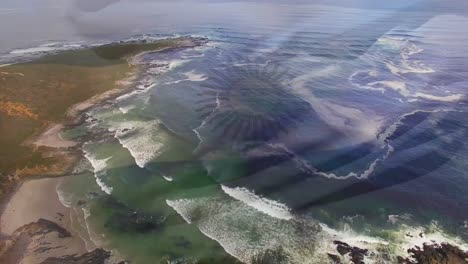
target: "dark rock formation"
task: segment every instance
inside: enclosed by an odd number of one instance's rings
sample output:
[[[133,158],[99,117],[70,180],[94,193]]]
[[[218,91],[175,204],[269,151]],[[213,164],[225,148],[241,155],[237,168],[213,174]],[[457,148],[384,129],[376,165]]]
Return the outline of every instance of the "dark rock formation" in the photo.
[[[366,249],[361,249],[357,247],[353,247],[349,245],[346,243],[339,241],[334,241],[333,243],[338,246],[337,247],[337,251],[338,251],[340,255],[344,256],[345,255],[349,255],[351,258],[352,263],[357,264],[365,264],[364,261],[364,257],[368,255],[368,250]]]
[[[463,251],[457,247],[446,243],[439,244],[424,244],[422,248],[417,246],[413,248],[408,250],[410,257],[408,258],[398,257],[398,263],[401,264],[468,264],[468,252]]]
[[[0,263],[4,264],[15,263],[22,263],[25,257],[29,258],[28,263],[33,259],[31,263],[50,264],[104,264],[106,259],[110,257],[111,253],[102,249],[97,249],[91,252],[84,253],[66,249],[71,243],[75,243],[77,239],[81,242],[81,239],[77,238],[73,237],[69,231],[57,224],[51,221],[44,219],[39,220],[23,226],[15,230],[12,235],[0,238]],[[48,234],[57,234],[57,236],[53,235]]]
[[[82,255],[76,256],[78,255],[65,256],[58,258],[48,258],[40,264],[104,264],[106,259],[110,257],[111,253],[102,249],[95,249],[94,251],[86,253]]]
[[[71,237],[71,233],[69,231],[55,223],[51,221],[44,219],[40,218],[37,222],[31,223],[22,227],[15,231],[15,233],[25,233],[31,236],[33,236],[50,233],[51,232],[57,232],[57,233],[60,238]]]

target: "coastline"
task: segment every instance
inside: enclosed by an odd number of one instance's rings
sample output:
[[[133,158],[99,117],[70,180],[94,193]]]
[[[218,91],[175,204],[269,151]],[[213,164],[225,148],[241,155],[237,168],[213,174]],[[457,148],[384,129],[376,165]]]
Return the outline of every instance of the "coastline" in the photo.
[[[0,198],[0,263],[57,263],[61,263],[73,258],[100,263],[111,260],[117,263],[125,263],[121,258],[111,256],[111,252],[92,246],[86,246],[91,241],[86,241],[74,228],[72,224],[73,213],[71,209],[64,206],[60,200],[56,188],[65,177],[74,177],[73,169],[82,156],[81,148],[83,143],[79,140],[71,140],[63,139],[60,134],[65,130],[74,128],[83,123],[86,111],[104,104],[120,96],[131,92],[136,89],[134,84],[142,69],[141,65],[131,64],[131,60],[136,57],[148,52],[166,52],[173,49],[198,47],[205,44],[206,39],[189,37],[160,40],[173,42],[172,46],[155,49],[143,50],[125,57],[130,69],[125,78],[118,80],[112,89],[95,95],[68,108],[62,122],[50,122],[43,125],[42,129],[25,140],[22,145],[31,147],[47,157],[59,158],[60,162],[51,167],[39,171],[35,169],[29,170],[17,170],[17,174],[7,180],[11,183],[6,192]],[[111,45],[118,45],[123,43],[116,43]]]
[[[85,112],[100,105],[105,104],[119,96],[133,91],[132,86],[136,76],[137,67],[135,67],[130,79],[124,78],[116,84],[117,88],[96,95],[69,108],[64,121],[59,123],[51,123],[39,133],[30,139],[26,144],[40,148],[49,155],[74,158],[65,162],[71,166],[66,169],[54,171],[49,169],[48,174],[34,175],[19,179],[17,185],[1,209],[0,226],[0,243],[0,263],[10,263],[9,260],[14,259],[15,263],[20,260],[24,263],[64,263],[74,255],[78,258],[85,260],[93,260],[93,263],[126,263],[120,259],[110,262],[111,252],[94,246],[89,246],[83,237],[74,230],[72,222],[67,220],[73,218],[73,211],[62,204],[55,189],[65,177],[80,177],[71,171],[81,155],[82,142],[64,139],[59,135],[64,129],[71,128],[82,124]],[[342,241],[333,241],[337,251],[329,254],[330,259],[336,263],[340,263],[340,259],[352,259],[354,263],[360,263],[367,255],[367,248],[361,249],[354,244],[349,245]],[[436,246],[424,248],[428,253],[412,249],[412,253],[422,255],[429,254],[431,250],[436,250]],[[400,262],[406,264],[414,264],[410,258],[401,258]],[[454,250],[441,245],[442,253]],[[55,249],[72,247],[71,251],[63,251]],[[21,217],[17,216],[19,211],[24,212]],[[257,257],[262,258],[268,259],[267,255]],[[458,258],[457,252],[452,257]]]
[[[61,178],[46,178],[42,179],[30,180],[22,183],[6,205],[1,214],[0,227],[2,235],[9,237],[8,241],[12,244],[7,252],[9,255],[21,255],[21,260],[25,263],[40,263],[49,257],[60,255],[83,254],[87,252],[84,242],[74,231],[71,222],[71,211],[60,203],[58,196],[55,190],[56,186],[60,183]],[[53,234],[41,235],[32,235],[27,236],[28,230],[36,228],[30,223],[37,223],[44,220],[54,223],[70,232],[70,236],[62,237]],[[27,242],[20,246],[15,246],[22,237],[28,237]],[[40,247],[44,248],[40,252],[35,250]],[[44,240],[49,244],[45,247]],[[0,259],[9,257],[1,256]],[[56,251],[60,248],[59,252]]]

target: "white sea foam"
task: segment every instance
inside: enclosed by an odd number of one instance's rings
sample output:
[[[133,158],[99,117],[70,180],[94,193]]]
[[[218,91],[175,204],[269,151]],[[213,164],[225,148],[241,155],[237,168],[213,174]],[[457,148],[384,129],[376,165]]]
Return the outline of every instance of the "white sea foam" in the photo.
[[[364,142],[368,142],[374,140],[376,135],[383,125],[383,117],[377,115],[373,112],[348,106],[340,105],[334,102],[326,100],[325,98],[319,98],[315,96],[312,90],[307,88],[305,84],[308,79],[302,76],[295,79],[291,82],[291,86],[296,94],[298,94],[303,99],[309,102],[322,121],[335,128],[347,135],[347,139],[348,144],[356,144]]]
[[[243,202],[248,205],[263,213],[267,214],[273,217],[280,219],[289,220],[293,218],[289,208],[285,205],[281,203],[259,196],[245,188],[235,187],[237,188],[232,188],[222,185],[221,186],[222,190],[227,194],[233,198]]]
[[[126,105],[128,106],[119,106],[119,110],[124,114],[126,114],[133,109],[135,109],[136,106],[130,105]]]
[[[208,79],[206,75],[198,73],[197,73],[193,70],[182,74],[187,77],[184,79],[183,79],[165,83],[168,84],[175,84],[186,81],[195,82],[199,82],[204,81]]]
[[[216,97],[216,106],[212,111],[207,117],[205,120],[203,120],[201,124],[197,127],[192,130],[196,135],[199,140],[199,143],[196,148],[195,151],[196,152],[199,150],[204,142],[203,138],[200,132],[205,126],[207,122],[208,119],[219,109],[220,105],[219,94],[217,94]]]
[[[40,47],[29,48],[23,49],[19,49],[11,51],[10,54],[26,54],[30,53],[45,52],[52,51],[56,50],[56,48],[47,46],[42,46]]]
[[[110,195],[112,193],[113,189],[113,188],[108,186],[101,180],[100,175],[105,175],[105,173],[103,174],[95,174],[96,182],[100,187],[103,192],[105,192],[105,193]]]
[[[386,144],[385,143],[390,136],[395,133],[396,130],[403,124],[403,120],[409,116],[413,115],[420,112],[425,113],[429,113],[446,112],[455,111],[457,110],[449,109],[444,109],[428,110],[424,110],[420,109],[418,110],[412,111],[404,114],[399,117],[396,121],[385,129],[385,130],[378,134],[377,138],[382,144]]]
[[[394,74],[400,76],[400,74],[413,73],[418,73],[422,74],[433,73],[434,71],[433,69],[427,66],[422,62],[418,60],[411,59],[411,56],[420,53],[425,50],[407,39],[384,36],[379,39],[377,43],[384,44],[400,51],[400,56],[399,60],[387,61],[385,63],[386,67]]]
[[[364,89],[382,92],[383,93],[387,90],[392,90],[398,93],[402,96],[408,99],[408,102],[414,102],[419,100],[417,99],[422,99],[435,101],[446,102],[456,102],[462,100],[465,96],[462,94],[436,95],[427,93],[410,91],[407,87],[405,82],[401,81],[390,80],[376,81],[370,82],[366,84],[358,84],[353,80],[358,74],[362,74],[364,72],[357,72],[350,76],[350,81],[357,87]],[[445,92],[450,93],[450,90]]]
[[[409,214],[405,214],[401,215],[389,215],[388,218],[387,222],[392,224],[394,225],[402,221],[410,220],[413,217]]]
[[[281,219],[259,212],[250,206],[235,200],[224,199],[219,197],[206,197],[200,198],[170,200],[166,201],[186,222],[197,226],[203,234],[219,243],[228,253],[244,262],[249,263],[253,256],[267,249],[275,249],[280,245],[289,256],[291,263],[325,263],[329,261],[327,253],[336,254],[336,246],[333,241],[341,241],[360,248],[368,249],[370,253],[366,258],[366,263],[382,263],[391,251],[391,257],[407,255],[407,249],[427,243],[438,243],[447,242],[466,250],[467,245],[458,238],[448,236],[441,231],[434,228],[426,229],[403,226],[395,231],[388,230],[394,234],[391,240],[364,234],[354,231],[348,223],[344,223],[341,229],[332,228],[322,223],[318,223],[312,219],[304,219],[298,216],[290,220]]]
[[[203,81],[207,80],[207,76],[203,74],[198,73],[195,71],[190,71],[183,74],[188,78],[189,81],[200,82],[198,81]]]
[[[365,247],[369,244],[375,244],[388,245],[388,242],[381,238],[368,236],[360,234],[352,230],[352,229],[347,223],[342,230],[337,230],[331,228],[325,224],[321,223],[320,225],[323,231],[332,237],[333,240],[338,240],[350,244],[354,246],[361,246]]]
[[[446,102],[454,102],[459,101],[464,98],[464,95],[460,94],[455,94],[444,96],[439,96],[422,93],[419,92],[414,94],[414,97],[421,98],[429,100],[439,101]]]
[[[360,172],[351,172],[345,175],[338,175],[334,173],[320,171],[312,165],[306,160],[301,158],[283,144],[270,144],[268,145],[274,148],[279,148],[285,151],[294,157],[293,160],[303,172],[319,175],[331,179],[341,180],[345,180],[353,177],[359,179],[367,179],[375,170],[377,166],[382,162],[388,158],[388,157],[394,150],[392,146],[388,144],[381,146],[381,149],[385,150],[381,156],[373,161],[366,169]]]
[[[90,225],[89,220],[90,222],[89,217],[91,217],[91,213],[89,208],[85,207],[82,207],[81,209],[83,213],[83,215],[85,226],[86,227],[85,230],[87,230],[89,239],[97,246],[102,247],[103,247],[104,243],[104,236],[102,235],[100,235],[94,232]]]
[[[314,168],[314,173],[330,179],[334,179],[343,180],[348,179],[352,177],[359,179],[367,179],[375,170],[378,164],[379,164],[388,158],[388,157],[393,151],[394,150],[392,146],[389,145],[385,147],[387,149],[382,156],[376,159],[371,163],[369,165],[366,169],[361,172],[351,172],[345,175],[336,175],[338,174],[328,172],[328,173],[320,171]],[[310,169],[313,166],[309,166]]]
[[[71,208],[72,206],[72,195],[61,190],[61,184],[57,184],[56,188],[56,192],[58,196],[60,203],[64,206],[68,208]]]
[[[81,238],[85,245],[86,250],[89,252],[94,250],[98,247],[97,246],[91,239],[89,235],[89,231],[87,230],[86,221],[85,221],[83,212],[81,208],[74,208],[72,207],[70,211],[69,217],[72,228],[74,229],[80,238]]]
[[[11,51],[10,54],[15,55],[23,55],[39,53],[44,53],[56,51],[75,49],[82,47],[83,45],[78,42],[79,43],[70,43],[54,42],[50,42],[52,43],[48,43],[35,47],[33,47],[21,49],[16,49]]]
[[[164,135],[160,133],[159,122],[155,120],[149,121],[138,121],[112,122],[110,125],[109,131],[113,132],[116,138],[124,148],[128,149],[130,153],[139,167],[143,168],[150,162],[160,155],[164,146]]]
[[[291,258],[293,263],[317,263],[316,260],[320,258],[313,249],[317,242],[316,238],[320,228],[312,221],[298,221],[294,219],[288,220],[276,218],[258,211],[252,207],[231,198],[213,197],[207,197],[203,198],[184,199],[174,200],[168,200],[167,204],[177,211],[186,222],[197,226],[203,234],[216,241],[231,255],[246,263],[250,262],[253,256],[265,250],[277,248],[281,246],[284,250]],[[322,255],[324,261],[328,258],[322,251]],[[303,245],[311,245],[306,247]]]
[[[98,159],[95,155],[88,151],[84,150],[85,154],[84,156],[86,157],[91,164],[94,169],[94,174],[96,181],[96,182],[100,187],[102,191],[108,194],[112,194],[113,188],[107,185],[102,181],[101,177],[106,175],[105,169],[107,165],[107,161],[111,159],[113,157],[110,157],[102,159]]]
[[[191,203],[191,201],[187,199],[182,199],[180,200],[166,200],[166,203],[176,211],[188,224],[191,224],[192,222],[190,209]]]
[[[103,159],[97,159],[94,155],[89,152],[88,151],[85,155],[85,156],[90,162],[93,168],[95,173],[96,173],[100,172],[106,168],[107,164],[107,161],[112,157],[110,157]]]
[[[171,182],[173,181],[173,178],[165,175],[163,175],[163,177],[166,181]]]
[[[395,91],[402,95],[402,96],[407,97],[411,96],[411,92],[407,89],[406,84],[405,82],[399,81],[375,81],[377,82],[372,82],[367,84],[368,86],[373,87],[384,87]]]
[[[437,222],[433,221],[428,227],[421,227],[423,226],[415,227],[402,224],[396,232],[397,237],[400,239],[399,247],[397,249],[397,253],[402,256],[408,256],[408,249],[414,248],[416,246],[421,247],[425,244],[437,244],[448,243],[455,246],[459,247],[462,251],[468,251],[468,244],[459,237],[449,235],[443,231]]]
[[[394,74],[399,76],[400,74],[413,73],[417,73],[424,74],[436,72],[433,69],[427,66],[420,62],[416,61],[408,62],[410,61],[405,60],[400,62],[402,64],[398,65],[397,64],[390,62],[386,62],[385,64],[388,69]]]

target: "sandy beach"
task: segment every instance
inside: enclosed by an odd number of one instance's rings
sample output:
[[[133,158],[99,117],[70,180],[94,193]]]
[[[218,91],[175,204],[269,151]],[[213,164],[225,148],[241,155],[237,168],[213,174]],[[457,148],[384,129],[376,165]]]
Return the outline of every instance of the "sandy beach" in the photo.
[[[61,138],[60,134],[62,131],[64,127],[62,124],[52,124],[47,128],[45,132],[44,132],[40,135],[38,137],[32,144],[36,146],[43,146],[55,148],[65,148],[72,147],[76,146],[77,143],[73,141],[65,140]]]
[[[61,257],[69,255],[84,254],[87,252],[84,241],[79,236],[73,229],[70,220],[71,210],[62,205],[56,191],[57,185],[61,183],[62,178],[47,178],[43,179],[31,180],[24,182],[12,196],[5,206],[4,210],[1,215],[0,223],[1,235],[7,239],[3,241],[2,251],[5,253],[0,256],[0,263],[41,263],[51,257]]]
[[[78,176],[64,176],[71,173],[71,170],[79,159],[81,142],[63,139],[60,135],[64,129],[79,125],[83,120],[83,113],[95,106],[104,103],[130,91],[139,69],[137,65],[128,68],[124,78],[114,82],[111,89],[99,93],[83,101],[70,106],[64,114],[63,120],[56,122],[45,122],[46,126],[38,132],[28,137],[21,145],[31,146],[47,157],[61,160],[45,170],[35,167],[16,170],[14,180],[8,185],[9,193],[8,197],[4,197],[3,203],[0,209],[0,263],[48,264],[57,263],[124,263],[118,256],[112,256],[111,252],[96,247],[77,220],[78,215],[83,213],[74,210],[63,205],[57,192],[57,186],[68,177],[80,177]],[[202,43],[192,39],[181,38],[174,41],[170,40],[165,45],[176,47],[194,47]],[[138,54],[131,54],[132,57],[148,50],[164,51],[168,47],[152,49],[152,44],[148,43],[148,48],[142,48],[134,44],[130,44],[131,48],[141,49]],[[113,45],[105,48],[112,49]],[[127,61],[130,57],[121,60]],[[7,67],[10,65],[1,65]]]
[[[62,178],[48,178],[44,179],[32,180],[23,183],[13,195],[10,199],[1,215],[0,222],[0,231],[4,234],[10,235],[17,229],[22,226],[36,221],[41,218],[53,221],[60,219],[61,224],[68,225],[69,219],[65,217],[58,217],[60,214],[65,215],[69,213],[67,208],[62,205],[58,199],[56,187],[60,182]]]

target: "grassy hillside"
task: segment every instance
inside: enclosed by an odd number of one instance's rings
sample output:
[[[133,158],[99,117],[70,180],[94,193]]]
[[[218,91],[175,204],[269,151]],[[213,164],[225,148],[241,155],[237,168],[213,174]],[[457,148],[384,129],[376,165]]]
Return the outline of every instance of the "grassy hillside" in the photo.
[[[44,170],[56,161],[52,158],[46,158],[38,151],[22,144],[26,139],[39,132],[48,124],[62,122],[68,108],[78,103],[111,89],[116,88],[116,82],[127,77],[133,68],[128,65],[126,58],[140,52],[187,45],[184,39],[174,39],[148,43],[119,43],[72,51],[66,51],[42,57],[29,62],[0,67],[0,174],[6,175],[11,174],[20,169],[31,169]]]

